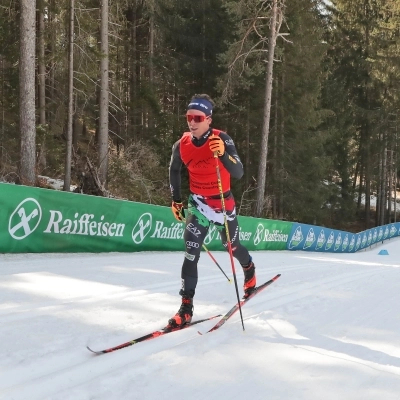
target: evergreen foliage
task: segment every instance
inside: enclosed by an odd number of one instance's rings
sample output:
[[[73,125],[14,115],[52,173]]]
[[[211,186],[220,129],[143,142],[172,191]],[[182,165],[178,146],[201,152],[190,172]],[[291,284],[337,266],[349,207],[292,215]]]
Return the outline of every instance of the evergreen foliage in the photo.
[[[340,227],[341,220],[352,221],[362,217],[366,227],[393,220],[393,207],[389,207],[399,175],[399,127],[400,94],[398,87],[400,75],[400,4],[389,0],[280,0],[284,18],[277,44],[274,68],[264,216]],[[252,215],[257,184],[265,99],[265,73],[270,28],[271,2],[251,0],[201,0],[196,2],[177,0],[114,0],[109,2],[109,59],[110,63],[109,150],[108,190],[113,196],[168,206],[170,200],[168,185],[168,165],[172,145],[187,128],[184,116],[188,102],[194,93],[207,93],[217,102],[212,126],[226,131],[232,136],[245,167],[245,177],[232,183],[240,214]],[[69,0],[43,0],[37,2],[45,17],[46,125],[37,125],[37,173],[58,178],[63,178],[67,114],[68,38]],[[74,126],[72,170],[72,182],[79,185],[88,172],[88,159],[96,166],[97,154],[96,148],[99,101],[100,52],[99,2],[92,0],[75,0]],[[20,142],[18,126],[19,1],[0,6],[0,176],[6,180],[17,180]],[[375,221],[375,210],[369,203],[370,195],[378,195]]]
[[[330,44],[329,55],[327,62],[329,77],[324,90],[324,104],[334,111],[335,117],[329,120],[332,133],[329,149],[330,153],[335,159],[337,183],[341,186],[340,217],[349,217],[354,209],[353,194],[354,189],[358,189],[359,198],[365,194],[366,199],[365,218],[367,227],[370,223],[371,213],[369,199],[372,194],[377,194],[379,202],[386,203],[393,190],[393,184],[389,191],[387,175],[384,171],[383,162],[389,151],[397,152],[396,134],[397,126],[388,126],[389,115],[397,115],[399,107],[399,97],[393,82],[398,79],[400,55],[398,46],[400,17],[398,6],[393,2],[384,0],[378,1],[354,1],[350,2],[340,0],[332,2],[329,27],[335,28],[327,30],[327,39]],[[390,174],[394,173],[398,167],[394,162],[390,166]],[[387,214],[387,222],[392,217]],[[360,199],[358,203],[360,209]]]
[[[10,4],[10,8],[0,7],[0,81],[0,93],[1,117],[0,140],[0,170],[5,176],[13,172],[7,179],[15,179],[15,168],[13,168],[19,156],[19,147],[15,140],[18,135],[18,117],[19,113],[18,102],[18,83],[19,25],[18,21],[19,15],[19,7],[15,4]]]

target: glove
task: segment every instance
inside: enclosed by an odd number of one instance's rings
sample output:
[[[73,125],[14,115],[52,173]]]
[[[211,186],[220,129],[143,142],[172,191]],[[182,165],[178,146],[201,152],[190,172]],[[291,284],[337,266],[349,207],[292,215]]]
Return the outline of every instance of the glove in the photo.
[[[183,221],[184,219],[183,208],[183,204],[182,202],[178,202],[172,201],[172,205],[171,207],[175,218],[179,221]]]
[[[218,136],[214,136],[214,135],[210,137],[209,142],[209,146],[210,150],[214,153],[217,152],[217,153],[220,158],[225,152],[225,146],[223,140]]]

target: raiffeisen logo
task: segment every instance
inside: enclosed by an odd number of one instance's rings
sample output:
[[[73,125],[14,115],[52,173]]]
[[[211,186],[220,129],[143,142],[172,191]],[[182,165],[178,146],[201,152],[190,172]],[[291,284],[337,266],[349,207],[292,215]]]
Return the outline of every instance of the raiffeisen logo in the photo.
[[[379,230],[378,241],[380,241],[383,237],[384,232],[382,226]]]
[[[209,229],[206,236],[204,240],[204,243],[207,245],[211,243],[214,238],[216,233],[217,233],[217,227],[214,225],[210,225]]]
[[[68,234],[73,235],[96,236],[123,236],[125,224],[119,224],[112,222],[111,223],[104,220],[104,215],[100,216],[100,221],[95,221],[95,215],[86,213],[83,214],[75,213],[73,219],[65,218],[61,211],[54,210],[50,210],[50,218],[47,227],[43,232],[45,233]]]
[[[256,229],[256,231],[254,237],[254,243],[257,247],[261,242],[266,243],[275,242],[286,243],[288,239],[288,235],[282,232],[281,230],[277,229],[273,229],[272,232],[267,228],[265,228],[263,224],[259,223]],[[251,234],[250,233],[247,233],[249,240],[251,236]]]
[[[254,245],[256,246],[261,243],[264,231],[264,226],[262,224],[258,224],[258,226],[257,226],[254,238]]]
[[[8,229],[11,237],[17,240],[21,240],[27,237],[34,232],[37,228],[41,220],[42,216],[42,210],[40,205],[35,199],[31,198],[27,198],[19,204],[11,215],[9,219],[9,225]]]
[[[100,220],[96,220],[95,215],[86,213],[83,214],[75,213],[73,219],[65,218],[62,212],[57,210],[50,210],[50,218],[47,227],[43,232],[44,233],[66,234],[73,235],[96,236],[105,236],[114,237],[112,236],[122,237],[125,226],[125,224],[118,224],[114,222],[108,222],[104,220],[104,215],[100,216]]]
[[[303,248],[304,249],[310,248],[314,243],[316,239],[315,234],[313,228],[310,228],[309,232],[307,234]]]
[[[154,231],[150,237],[152,238],[169,239],[183,239],[184,230],[183,225],[181,222],[174,222],[170,224],[170,226],[165,225],[163,221],[158,221],[157,219],[156,224]]]
[[[298,226],[295,231],[290,240],[289,245],[289,249],[291,249],[297,247],[301,243],[304,238],[302,231],[300,226]]]
[[[288,235],[283,233],[279,230],[273,230],[272,233],[268,230],[270,229],[265,229],[263,242],[282,242],[286,243],[288,238]]]
[[[239,233],[239,237],[240,241],[250,241],[252,234],[252,232],[241,231],[243,230],[240,227]]]
[[[393,237],[397,232],[397,230],[395,226],[393,224],[390,229],[390,237]]]
[[[140,217],[132,231],[132,239],[134,243],[139,244],[143,242],[143,241],[150,231],[152,226],[152,215],[149,213],[145,213],[140,216]]]
[[[325,234],[323,228],[320,232],[320,233],[317,240],[317,244],[315,250],[320,250],[323,246],[325,243],[326,239]]]

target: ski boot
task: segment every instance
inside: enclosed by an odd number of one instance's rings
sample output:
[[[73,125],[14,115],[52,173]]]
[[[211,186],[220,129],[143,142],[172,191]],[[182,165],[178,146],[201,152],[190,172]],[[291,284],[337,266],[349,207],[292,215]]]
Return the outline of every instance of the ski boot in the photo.
[[[191,322],[193,314],[193,297],[190,296],[182,290],[178,293],[182,296],[182,302],[180,307],[177,313],[168,321],[168,325],[173,328],[182,326],[186,324]]]
[[[252,263],[252,259],[250,256],[250,261],[248,265],[244,266],[242,266],[244,274],[244,284],[243,288],[244,290],[244,294],[243,299],[247,298],[256,288],[256,281],[255,266],[253,262]]]

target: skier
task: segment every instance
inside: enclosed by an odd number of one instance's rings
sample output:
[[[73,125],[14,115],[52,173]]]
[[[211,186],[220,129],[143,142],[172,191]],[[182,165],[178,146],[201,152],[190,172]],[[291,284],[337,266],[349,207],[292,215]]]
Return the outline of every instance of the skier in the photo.
[[[236,213],[234,198],[230,189],[230,176],[239,179],[243,176],[243,166],[238,155],[233,141],[227,133],[211,128],[212,114],[214,103],[207,94],[196,94],[191,100],[188,106],[186,115],[189,132],[185,132],[181,138],[173,145],[169,173],[170,185],[172,196],[172,212],[177,220],[184,221],[183,206],[181,195],[181,167],[183,163],[188,168],[190,191],[184,237],[186,250],[181,272],[182,288],[179,293],[182,297],[182,302],[178,311],[168,322],[169,326],[175,327],[190,323],[193,315],[193,299],[198,280],[197,266],[202,245],[211,223],[218,228],[223,244],[227,249],[227,238],[224,223],[224,217],[214,155],[217,151],[225,207],[225,211],[233,255],[242,266],[244,273],[244,298],[254,291],[256,286],[255,266],[248,251],[239,241],[239,228]]]

